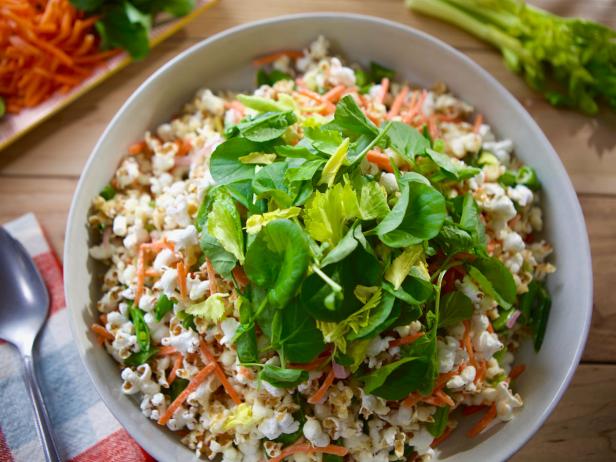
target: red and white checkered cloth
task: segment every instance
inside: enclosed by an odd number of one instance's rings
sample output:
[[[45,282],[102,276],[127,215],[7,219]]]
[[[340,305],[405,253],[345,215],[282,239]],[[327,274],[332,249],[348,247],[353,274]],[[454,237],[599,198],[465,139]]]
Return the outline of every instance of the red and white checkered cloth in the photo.
[[[38,338],[35,363],[39,380],[52,421],[58,446],[63,460],[78,462],[154,462],[153,458],[138,446],[107,409],[95,391],[73,345],[63,289],[63,280],[61,264],[48,242],[34,214],[28,214],[4,225],[8,232],[22,243],[34,260],[49,290],[51,302],[50,317]],[[2,342],[0,346],[0,462],[35,462],[45,460],[35,429],[33,413],[21,374],[21,362],[17,351],[9,344]]]

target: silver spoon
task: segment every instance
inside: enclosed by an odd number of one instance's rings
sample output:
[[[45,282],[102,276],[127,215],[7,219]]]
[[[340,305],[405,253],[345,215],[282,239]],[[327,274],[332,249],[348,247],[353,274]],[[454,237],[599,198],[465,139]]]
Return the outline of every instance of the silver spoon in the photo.
[[[30,256],[21,244],[9,235],[7,231],[0,227],[0,267],[5,269],[0,272],[0,286],[2,293],[0,300],[0,337],[14,345],[20,352],[24,365],[24,378],[35,413],[36,426],[43,448],[46,462],[62,462],[53,437],[52,425],[37,381],[33,360],[33,347],[37,336],[47,317],[50,302],[46,287]]]

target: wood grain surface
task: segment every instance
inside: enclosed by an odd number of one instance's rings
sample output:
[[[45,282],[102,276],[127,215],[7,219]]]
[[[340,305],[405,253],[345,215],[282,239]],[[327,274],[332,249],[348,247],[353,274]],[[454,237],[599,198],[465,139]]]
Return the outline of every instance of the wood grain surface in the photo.
[[[591,332],[581,365],[564,397],[546,424],[512,460],[518,461],[616,461],[616,113],[603,109],[597,117],[590,118],[576,113],[552,108],[526,86],[522,80],[507,70],[497,52],[466,33],[442,23],[408,12],[400,0],[221,0],[219,4],[197,19],[184,30],[159,46],[142,62],[134,63],[0,154],[0,223],[32,210],[46,228],[54,249],[61,254],[64,246],[64,232],[70,201],[81,170],[96,141],[111,118],[130,94],[155,70],[178,53],[209,35],[245,22],[284,14],[317,11],[342,11],[375,15],[407,24],[434,35],[462,51],[491,73],[521,101],[543,130],[561,158],[574,183],[587,221],[593,260],[594,282],[594,310]],[[616,0],[544,0],[532,2],[560,15],[583,16],[616,27]]]

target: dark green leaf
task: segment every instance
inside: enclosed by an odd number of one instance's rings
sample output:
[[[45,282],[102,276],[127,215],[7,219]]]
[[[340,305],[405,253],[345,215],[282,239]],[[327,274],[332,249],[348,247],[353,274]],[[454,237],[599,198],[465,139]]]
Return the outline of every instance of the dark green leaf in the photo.
[[[287,369],[272,365],[266,364],[261,370],[258,375],[259,379],[264,380],[276,387],[281,388],[291,388],[295,387],[308,379],[308,372],[300,369]]]
[[[361,234],[361,225],[356,225],[351,227],[339,242],[325,257],[321,262],[321,267],[324,267],[333,263],[336,263],[342,260],[352,253],[357,248],[358,242],[354,236],[358,227]]]
[[[142,364],[146,363],[158,353],[158,348],[153,348],[146,351],[141,351],[137,353],[133,353],[127,358],[122,361],[127,366],[136,367]]]
[[[142,311],[138,308],[131,306],[129,309],[129,314],[134,327],[137,339],[137,343],[139,346],[141,351],[148,351],[150,348],[150,332],[147,324],[144,319],[144,315]]]
[[[127,1],[121,1],[105,9],[105,15],[96,24],[96,28],[101,38],[101,48],[106,49],[118,47],[122,48],[129,52],[134,59],[142,59],[149,53],[149,34],[151,27],[151,16],[143,13]]]
[[[290,182],[303,181],[312,181],[314,177],[321,167],[325,164],[325,160],[321,159],[316,159],[312,160],[308,160],[297,167],[289,167],[285,175],[286,180]]]
[[[238,125],[231,127],[226,132],[227,135],[234,136],[240,135],[251,141],[261,143],[273,140],[279,137],[297,120],[292,110],[285,112],[266,112],[253,117],[248,118],[242,121]]]
[[[506,309],[510,308],[515,301],[517,292],[515,283],[511,273],[504,264],[494,257],[483,257],[475,260],[470,268],[472,270],[471,277],[477,281],[481,288],[487,295],[496,300],[499,305]]]
[[[99,194],[103,199],[108,200],[112,199],[116,195],[116,191],[114,187],[109,184],[103,188]]]
[[[449,406],[441,406],[443,407],[438,407],[436,411],[433,415],[434,421],[427,424],[427,428],[431,435],[436,438],[440,437],[443,434],[447,427],[450,409]]]
[[[370,312],[370,316],[366,325],[356,332],[352,332],[347,336],[347,340],[352,341],[372,337],[379,334],[388,328],[395,320],[390,318],[394,305],[395,297],[388,293],[384,293],[381,302],[377,308]]]
[[[173,402],[184,390],[188,385],[190,383],[189,380],[180,377],[176,377],[170,387],[169,392],[170,401]]]
[[[312,145],[316,149],[326,154],[333,155],[343,141],[342,137],[339,131],[312,127],[307,127],[304,131],[304,136]]]
[[[237,261],[236,257],[224,249],[216,239],[208,234],[207,231],[203,230],[200,235],[200,246],[203,253],[210,261],[215,271],[225,279],[230,280],[233,268],[237,265]]]
[[[399,154],[408,160],[414,161],[415,156],[423,154],[430,146],[430,142],[416,129],[404,123],[395,121],[392,125],[388,132],[388,136],[391,147]]]
[[[251,164],[245,164],[239,161],[239,157],[247,155],[253,152],[260,152],[262,147],[260,144],[241,137],[236,137],[228,140],[219,145],[212,154],[210,161],[210,171],[214,179],[219,184],[226,184],[254,178],[255,165]]]
[[[166,294],[161,294],[156,304],[155,309],[155,316],[157,321],[160,322],[166,314],[173,310],[174,303],[168,298]]]
[[[445,294],[442,298],[441,301],[439,317],[439,327],[452,327],[459,323],[472,317],[474,310],[472,302],[468,297],[461,292],[456,291]]]
[[[393,79],[395,76],[395,71],[373,61],[370,64],[370,77],[372,82],[380,83],[383,78]]]
[[[325,346],[321,332],[316,326],[314,319],[306,315],[306,312],[296,299],[282,311],[281,318],[280,347],[283,355],[286,360],[294,363],[308,363],[318,356],[323,350]]]
[[[258,286],[269,288],[268,299],[271,304],[278,308],[283,308],[295,294],[301,283],[307,271],[310,259],[310,253],[308,239],[305,233],[299,225],[289,220],[274,220],[264,227],[258,234],[248,249],[244,268],[249,279]]]
[[[177,17],[185,16],[191,12],[195,7],[195,0],[165,0],[162,4],[163,10]]]
[[[102,5],[104,0],[70,0],[70,3],[77,9],[81,11],[88,12],[92,12],[98,10]]]
[[[425,152],[428,157],[449,176],[457,180],[462,180],[474,177],[476,175],[481,171],[479,168],[469,166],[460,161],[455,160],[446,154],[441,153],[431,149],[427,149]]]
[[[342,132],[343,136],[348,136],[354,139],[361,135],[365,135],[372,139],[378,135],[379,129],[370,121],[367,118],[351,96],[345,95],[337,105],[333,121],[323,127],[328,130],[336,130]]]

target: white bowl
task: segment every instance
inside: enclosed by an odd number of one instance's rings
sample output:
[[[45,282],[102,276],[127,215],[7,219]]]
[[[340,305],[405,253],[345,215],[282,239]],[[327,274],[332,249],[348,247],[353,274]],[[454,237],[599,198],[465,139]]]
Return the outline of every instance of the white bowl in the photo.
[[[546,237],[554,246],[557,272],[549,278],[549,288],[553,298],[552,312],[541,352],[536,355],[527,344],[517,356],[527,365],[527,371],[518,381],[516,387],[526,404],[511,422],[497,426],[472,441],[457,431],[442,447],[441,460],[461,461],[504,460],[517,451],[538,429],[553,409],[565,390],[578,364],[588,332],[592,308],[592,279],[589,247],[583,215],[571,183],[556,153],[531,117],[510,93],[482,68],[449,46],[423,33],[399,24],[367,16],[328,13],[285,16],[240,26],[218,34],[194,46],[166,64],[141,85],[115,116],[98,142],[82,174],[72,203],[66,235],[65,255],[65,289],[71,316],[73,335],[82,360],[100,395],[113,414],[143,448],[159,461],[192,460],[195,455],[179,443],[177,436],[144,417],[134,401],[120,392],[120,380],[117,365],[105,351],[94,343],[88,327],[95,319],[94,298],[96,282],[88,255],[87,214],[92,200],[110,179],[129,144],[141,138],[145,131],[168,119],[200,88],[245,90],[254,87],[255,71],[249,63],[255,56],[281,49],[303,48],[321,33],[331,40],[335,50],[352,62],[367,64],[372,59],[395,70],[402,79],[428,86],[438,81],[445,81],[455,93],[478,108],[499,136],[514,139],[517,156],[535,168],[542,182]]]

